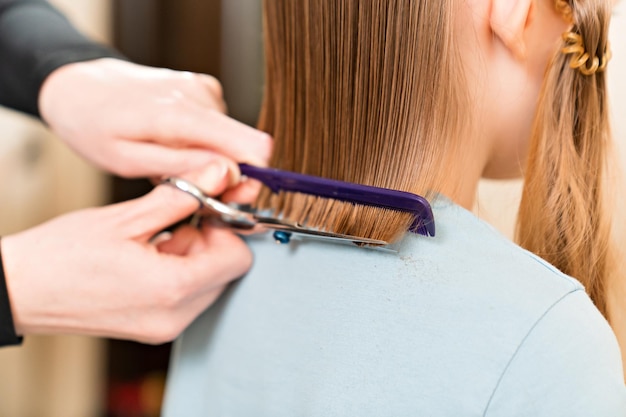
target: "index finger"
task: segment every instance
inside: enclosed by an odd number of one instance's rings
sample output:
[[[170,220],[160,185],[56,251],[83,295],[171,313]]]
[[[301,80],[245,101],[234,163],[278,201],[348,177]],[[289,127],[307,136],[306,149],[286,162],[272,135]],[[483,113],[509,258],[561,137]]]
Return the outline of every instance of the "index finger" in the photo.
[[[199,147],[219,153],[232,159],[237,162],[243,162],[259,166],[267,166],[272,150],[272,136],[244,124],[214,109],[197,106],[182,106],[175,110],[170,108],[170,114],[156,119],[155,133],[153,137],[168,141],[175,140],[185,147]]]

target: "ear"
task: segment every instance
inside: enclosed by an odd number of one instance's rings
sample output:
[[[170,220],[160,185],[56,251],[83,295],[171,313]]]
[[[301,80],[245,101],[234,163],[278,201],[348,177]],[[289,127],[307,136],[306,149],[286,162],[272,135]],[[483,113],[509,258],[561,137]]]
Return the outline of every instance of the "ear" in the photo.
[[[527,47],[524,38],[524,32],[532,20],[534,10],[535,0],[492,0],[492,7],[490,15],[490,25],[493,32],[511,52],[515,57],[521,60],[525,58]]]

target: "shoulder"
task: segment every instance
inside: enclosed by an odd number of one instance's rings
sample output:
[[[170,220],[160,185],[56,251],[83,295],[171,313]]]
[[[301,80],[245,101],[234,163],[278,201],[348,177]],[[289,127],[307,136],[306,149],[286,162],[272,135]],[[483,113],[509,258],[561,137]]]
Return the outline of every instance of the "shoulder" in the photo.
[[[553,304],[536,322],[525,336],[505,367],[495,387],[486,409],[484,416],[514,416],[523,415],[546,416],[611,416],[626,415],[626,389],[623,378],[619,348],[615,338],[609,326],[582,290],[577,290],[567,294]]]
[[[626,415],[626,395],[619,347],[610,326],[593,304],[578,281],[564,274],[544,260],[520,247],[469,212],[453,204],[435,205],[440,242],[432,242],[432,253],[448,262],[442,263],[450,275],[457,277],[453,282],[468,293],[475,313],[473,319],[479,319],[489,330],[482,334],[490,343],[481,349],[489,349],[497,363],[492,369],[497,377],[490,388],[486,379],[485,388],[493,390],[485,408],[484,416],[611,416]]]
[[[538,311],[543,312],[557,300],[566,294],[584,288],[578,281],[564,274],[546,261],[517,245],[494,228],[468,211],[446,200],[434,202],[438,230],[438,234],[430,244],[435,255],[446,259],[451,268],[461,277],[472,277],[490,288],[500,289],[499,295],[504,295],[503,300],[508,303],[516,301],[506,297],[506,288],[516,292],[515,299],[519,302],[536,300]]]

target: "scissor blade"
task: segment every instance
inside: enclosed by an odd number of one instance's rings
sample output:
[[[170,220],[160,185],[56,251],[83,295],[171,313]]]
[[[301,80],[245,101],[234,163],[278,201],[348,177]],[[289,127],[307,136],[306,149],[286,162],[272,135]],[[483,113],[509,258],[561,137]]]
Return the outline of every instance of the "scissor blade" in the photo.
[[[356,244],[382,246],[388,245],[389,243],[385,241],[349,235],[330,232],[309,228],[298,223],[283,219],[278,219],[270,217],[261,217],[255,216],[257,221],[257,225],[263,227],[274,230],[279,230],[309,236],[333,240],[340,241],[348,241]]]

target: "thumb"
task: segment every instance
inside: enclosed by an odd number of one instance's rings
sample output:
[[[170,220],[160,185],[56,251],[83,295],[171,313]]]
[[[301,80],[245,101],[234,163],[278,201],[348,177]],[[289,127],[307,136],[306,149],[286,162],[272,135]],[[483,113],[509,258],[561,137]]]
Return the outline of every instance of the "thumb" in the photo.
[[[143,197],[119,205],[123,214],[121,218],[122,226],[127,230],[127,234],[136,239],[146,242],[163,229],[184,219],[198,210],[200,204],[196,198],[170,185],[162,184]],[[193,182],[198,184],[204,190],[211,195],[219,194],[227,187],[231,180],[229,165],[225,160],[217,159],[207,165],[205,169],[192,176],[196,179],[188,178]]]

